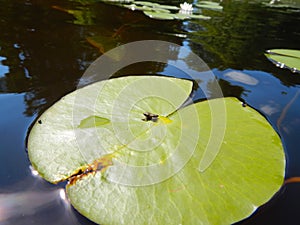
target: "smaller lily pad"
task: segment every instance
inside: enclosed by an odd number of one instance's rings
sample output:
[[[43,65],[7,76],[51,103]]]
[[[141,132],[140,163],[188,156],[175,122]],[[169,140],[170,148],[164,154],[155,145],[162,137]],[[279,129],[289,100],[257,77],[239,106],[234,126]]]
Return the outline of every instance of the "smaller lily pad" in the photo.
[[[199,2],[201,3],[196,4],[196,7],[207,9],[212,10],[221,10],[224,8],[218,4],[219,3],[204,1]]]
[[[219,3],[218,2],[206,1],[200,1],[200,3],[207,4],[215,5],[219,5]]]
[[[280,10],[281,9],[299,9],[300,7],[300,2],[298,1],[287,1],[281,0],[283,1],[278,1],[264,2],[261,4],[267,7],[278,9]]]
[[[300,50],[286,49],[274,49],[266,51],[271,54],[274,54],[288,56],[293,57],[300,58]]]
[[[175,18],[180,20],[189,19],[190,17],[190,15],[181,13],[176,13],[178,14],[174,14],[174,16]]]
[[[143,11],[144,14],[150,18],[154,19],[163,20],[171,20],[178,19],[176,20],[195,19],[210,19],[210,17],[197,14],[193,14],[192,11],[181,9],[177,6],[173,5],[168,5],[160,4],[152,2],[144,1],[107,1],[110,3],[118,3],[117,5],[127,8],[134,11],[135,10]],[[213,7],[216,9],[222,7],[218,5],[218,3],[203,1],[203,4],[210,5],[208,6]]]
[[[147,6],[140,6],[133,4],[129,4],[131,5],[124,5],[124,7],[134,11],[135,10],[145,11],[146,10],[152,10],[152,8]]]
[[[152,8],[154,10],[160,9],[171,10],[176,10],[180,9],[176,6],[170,5],[162,5],[157,3],[142,1],[134,1],[133,3],[136,5],[142,6],[146,6]]]
[[[153,8],[152,11],[159,13],[171,13],[171,11],[166,9],[160,8]]]
[[[155,8],[159,8],[171,10],[179,10],[179,7],[170,5],[157,5],[159,6],[155,6]]]
[[[271,49],[273,50],[268,50],[265,56],[270,60],[277,66],[281,68],[288,68],[292,70],[292,72],[299,72],[300,70],[300,50],[282,49]]]
[[[159,6],[159,4],[157,3],[142,1],[135,1],[133,2],[137,5],[148,6],[152,7],[155,6]]]
[[[151,18],[163,20],[173,20],[174,18],[174,16],[170,13],[159,12],[149,11],[144,11],[144,14]]]
[[[193,19],[202,19],[207,20],[211,19],[211,17],[197,14],[193,14],[188,16]]]

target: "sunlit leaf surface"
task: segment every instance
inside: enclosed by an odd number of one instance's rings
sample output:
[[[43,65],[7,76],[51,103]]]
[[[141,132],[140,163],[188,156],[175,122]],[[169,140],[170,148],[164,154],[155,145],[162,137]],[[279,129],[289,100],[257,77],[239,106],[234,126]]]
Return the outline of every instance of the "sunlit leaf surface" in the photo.
[[[300,70],[300,50],[284,49],[271,49],[273,50],[268,50],[266,56],[267,58],[271,59],[271,61],[275,63],[275,65],[279,67],[284,68],[286,67],[290,69],[294,72],[299,72]]]
[[[257,207],[268,201],[279,189],[283,183],[285,164],[285,158],[280,138],[263,116],[250,107],[245,107],[235,98],[215,99],[201,102],[180,108],[190,94],[192,87],[192,81],[173,78],[146,76],[132,76],[99,82],[85,87],[65,96],[42,115],[33,127],[29,136],[28,151],[31,162],[43,177],[52,182],[70,179],[67,190],[71,202],[76,209],[90,219],[100,224],[230,224],[243,219],[253,213]],[[219,152],[207,169],[200,173],[199,166],[204,154],[209,161],[210,149],[206,149],[214,126],[212,115],[218,115],[218,111],[212,114],[212,105],[222,105],[226,106],[226,129]],[[82,124],[89,124],[81,129]]]

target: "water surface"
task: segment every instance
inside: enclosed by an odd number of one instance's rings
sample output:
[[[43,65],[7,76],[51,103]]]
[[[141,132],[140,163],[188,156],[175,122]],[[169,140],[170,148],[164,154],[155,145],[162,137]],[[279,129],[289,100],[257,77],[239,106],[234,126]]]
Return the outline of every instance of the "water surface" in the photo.
[[[211,16],[211,20],[160,21],[151,19],[142,13],[96,1],[74,1],[1,0],[0,17],[0,162],[0,224],[28,224],[32,225],[73,224],[93,224],[73,210],[64,200],[61,192],[63,185],[51,185],[36,176],[32,173],[26,151],[26,137],[32,123],[45,110],[67,93],[76,89],[79,79],[90,64],[102,54],[110,49],[132,41],[152,39],[170,41],[191,50],[203,59],[212,70],[217,78],[225,96],[234,96],[242,99],[265,116],[282,137],[288,161],[286,171],[286,177],[300,176],[300,156],[299,147],[300,119],[300,75],[276,67],[264,57],[264,50],[275,48],[285,48],[300,49],[300,25],[299,9],[281,9],[269,8],[256,2],[223,1],[223,11],[214,11],[204,10],[203,14]],[[275,197],[252,216],[238,224],[295,224],[300,206],[300,183],[286,184]],[[148,62],[131,65],[118,72],[115,76],[134,74],[157,74],[180,77],[187,76],[183,72],[169,65]],[[203,93],[197,91],[193,100],[204,99]],[[167,1],[171,4],[178,5],[180,1]],[[69,10],[77,10],[81,17]],[[175,54],[174,61],[179,58]]]

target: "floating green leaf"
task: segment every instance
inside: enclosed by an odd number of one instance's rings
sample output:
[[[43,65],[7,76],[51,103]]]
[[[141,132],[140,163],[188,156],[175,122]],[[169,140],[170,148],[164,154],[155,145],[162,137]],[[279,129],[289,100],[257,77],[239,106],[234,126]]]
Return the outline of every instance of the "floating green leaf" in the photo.
[[[39,119],[43,123],[36,123],[30,133],[28,143],[29,158],[34,166],[44,178],[52,182],[68,179],[67,192],[71,202],[78,211],[97,223],[103,224],[230,224],[249,216],[256,208],[269,200],[280,188],[284,178],[285,160],[280,138],[263,116],[250,107],[242,107],[239,100],[231,98],[208,100],[180,108],[188,97],[192,89],[192,81],[166,77],[133,76],[103,81],[87,86],[67,95],[46,111]],[[226,106],[226,121],[220,125],[227,127],[223,137],[217,137],[223,140],[219,152],[215,157],[208,147],[213,129],[220,129],[219,125],[215,127],[213,115],[223,112],[220,107]],[[92,126],[88,129],[80,129],[78,125],[95,119],[95,114],[101,122],[104,118],[111,121],[102,126]],[[213,162],[201,173],[199,166],[203,158]]]
[[[220,3],[219,2],[205,1],[200,1],[199,4],[203,4],[212,5],[219,5]]]
[[[112,153],[123,147],[124,143],[120,143],[121,140],[127,144],[131,141],[131,147],[139,142],[133,142],[134,137],[139,135],[153,126],[153,124],[143,121],[144,113],[149,112],[157,115],[166,116],[175,111],[187,98],[190,93],[192,86],[192,82],[185,80],[155,77],[147,78],[142,77],[127,77],[93,84],[85,88],[80,89],[64,97],[48,110],[38,119],[42,121],[42,124],[37,123],[30,132],[28,146],[30,159],[47,181],[55,183],[68,178],[72,175],[76,174],[82,166],[93,163],[95,159],[99,159],[103,155]],[[79,126],[87,118],[96,115],[110,121],[110,126],[98,126],[93,129],[80,129]],[[145,95],[148,97],[133,107],[131,103]],[[51,151],[49,152],[49,146],[44,143],[51,143]],[[157,132],[161,132],[159,126],[155,126]],[[77,148],[81,144],[85,150]],[[66,155],[70,155],[70,159],[66,159]],[[124,96],[123,92],[124,90],[128,90]],[[92,132],[96,134],[91,138]],[[44,152],[48,152],[46,158]],[[151,97],[153,94],[157,98]],[[130,130],[127,126],[129,122]],[[118,135],[114,134],[116,131]]]
[[[207,1],[200,1],[197,5],[196,3],[196,7],[207,9],[214,10],[222,10],[223,8],[219,3]]]
[[[277,65],[277,66],[282,68],[287,67],[293,71],[294,72],[299,72],[300,70],[300,50],[282,49],[271,49],[273,50],[268,50],[266,56],[268,58]]]
[[[299,9],[300,7],[300,1],[298,0],[294,1],[296,0],[272,0],[274,1],[262,2],[263,6],[264,5],[271,8],[286,9]]]
[[[174,18],[174,16],[170,13],[159,12],[151,11],[144,11],[144,14],[151,18],[155,19],[168,20],[173,20]]]
[[[197,14],[192,14],[192,11],[180,10],[180,8],[176,6],[172,5],[168,5],[160,4],[152,2],[144,1],[107,1],[107,2],[115,4],[119,4],[118,5],[132,10],[139,10],[144,12],[144,14],[150,18],[154,19],[165,20],[171,20],[178,19],[176,20],[195,19],[210,19],[210,17]],[[213,7],[221,7],[219,6],[214,6],[213,4]]]
[[[192,14],[188,16],[193,19],[200,19],[207,20],[211,19],[211,17],[202,15]]]
[[[124,5],[124,7],[132,10],[138,10],[143,11],[150,10],[151,12],[152,8],[153,7],[144,6],[140,6],[133,4],[129,4],[131,5]]]
[[[173,10],[179,10],[179,7],[170,5],[157,5],[159,6],[154,6],[156,7],[164,9]]]
[[[143,1],[134,1],[134,4],[138,5],[149,6],[151,7],[156,6],[160,6],[158,5],[160,4],[151,2]]]
[[[174,17],[179,20],[183,20],[191,18],[189,16],[191,15],[181,13],[178,13],[174,14]]]

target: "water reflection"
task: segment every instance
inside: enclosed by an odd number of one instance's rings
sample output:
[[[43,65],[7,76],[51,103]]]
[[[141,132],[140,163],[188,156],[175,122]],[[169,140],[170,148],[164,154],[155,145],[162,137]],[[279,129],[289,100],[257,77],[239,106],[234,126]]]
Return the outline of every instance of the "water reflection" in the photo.
[[[29,116],[44,110],[66,93],[74,89],[78,79],[91,62],[104,52],[121,44],[136,40],[147,39],[155,39],[166,40],[187,46],[202,57],[211,67],[224,68],[263,68],[267,70],[277,70],[268,64],[263,54],[264,50],[272,45],[282,45],[278,40],[293,40],[283,44],[287,47],[295,47],[297,38],[297,28],[291,26],[292,23],[297,23],[298,18],[292,13],[282,17],[258,4],[249,4],[245,2],[223,2],[225,12],[205,11],[205,13],[214,19],[207,21],[195,20],[182,22],[176,21],[160,21],[150,20],[141,13],[129,11],[115,6],[87,1],[72,1],[59,5],[51,1],[40,3],[23,4],[19,1],[14,4],[10,1],[6,0],[3,4],[7,10],[0,10],[3,18],[0,24],[3,29],[0,39],[1,46],[0,55],[4,60],[2,64],[3,71],[0,78],[0,93],[17,93],[26,92],[25,102],[28,106],[25,114]],[[84,23],[79,26],[73,26],[69,22],[74,10],[89,12],[95,26]],[[293,79],[292,83],[300,82],[299,78],[284,77],[274,73],[285,82],[289,79]],[[273,18],[262,21],[260,17],[255,14],[262,12],[269,14],[264,18]],[[23,16],[22,19],[14,16],[16,11]],[[278,32],[284,23],[286,32]],[[180,1],[168,1],[172,4],[178,5]],[[184,43],[182,38],[188,36]],[[194,66],[193,61],[188,66]]]
[[[31,191],[0,194],[0,222],[3,224],[24,224],[24,220],[26,221],[28,217],[32,216],[40,211],[44,211],[52,205],[58,203],[60,190],[51,191],[48,190],[44,192],[41,191],[37,192]]]
[[[300,18],[298,12],[277,11],[252,2],[244,1],[223,1],[224,12],[205,11],[205,15],[213,17],[208,21],[195,20],[189,21],[165,21],[151,20],[139,12],[134,12],[97,1],[83,0],[57,1],[53,0],[36,1],[2,0],[0,10],[0,95],[1,99],[0,144],[1,165],[0,176],[0,223],[6,225],[30,224],[34,225],[47,224],[94,224],[75,213],[66,200],[62,187],[51,185],[39,178],[24,173],[24,168],[28,167],[29,163],[25,153],[25,138],[27,130],[34,118],[67,93],[75,89],[82,74],[97,57],[112,48],[133,41],[151,39],[169,41],[187,47],[202,58],[212,69],[219,81],[207,82],[200,73],[195,82],[201,86],[213,97],[213,88],[216,82],[222,87],[224,96],[234,96],[244,99],[250,105],[261,111],[279,132],[284,141],[289,159],[287,171],[288,176],[299,176],[300,167],[299,140],[300,123],[299,114],[299,97],[296,93],[300,88],[300,76],[292,75],[290,71],[285,71],[272,65],[263,54],[265,50],[280,46],[287,48],[298,48],[300,36]],[[188,78],[187,74],[170,65],[149,62],[131,65],[117,72],[115,76],[135,74],[165,75]],[[284,225],[287,220],[282,219],[288,215],[292,218],[291,212],[299,209],[299,201],[290,206],[290,201],[279,203],[265,214],[268,219],[264,224],[268,224],[280,215]],[[169,62],[174,64],[186,62],[183,66],[193,70],[195,65],[192,59],[179,48],[174,50]],[[193,100],[197,101],[206,97],[201,88],[195,85]],[[291,194],[290,199],[299,200],[299,185]],[[81,21],[79,14],[66,12],[66,10],[75,10],[83,12]],[[178,5],[183,1],[173,0],[167,3]],[[166,5],[166,1],[156,1]],[[20,184],[15,181],[24,179]],[[294,218],[299,215],[295,211]],[[254,224],[262,224],[261,220]],[[114,59],[118,60],[119,55]]]
[[[13,7],[8,0],[1,15],[1,17],[5,19],[0,21],[1,29],[0,43],[1,47],[0,54],[6,60],[1,63],[10,70],[1,74],[0,83],[0,93],[26,93],[24,100],[27,104],[26,115],[31,116],[44,109],[58,99],[65,93],[73,89],[75,85],[77,77],[81,74],[83,69],[82,65],[85,61],[89,61],[93,52],[88,49],[83,51],[80,44],[84,32],[84,28],[69,29],[64,24],[52,23],[57,19],[56,15],[51,14],[46,6],[39,5],[29,6],[18,1]],[[63,38],[68,29],[70,38],[67,39]],[[22,19],[13,15],[17,12],[22,15]]]
[[[64,188],[58,186],[54,186],[49,184],[35,174],[33,177],[28,176],[25,180],[15,184],[8,190],[0,190],[0,224],[5,225],[9,225],[13,224],[16,225],[27,224],[36,225],[45,224],[68,225],[81,225],[80,216],[71,206],[69,201],[66,196]],[[85,224],[95,224],[86,220]]]
[[[237,82],[248,85],[253,85],[253,86],[258,84],[259,82],[258,80],[254,78],[243,72],[239,71],[230,71],[223,74],[223,76],[232,81]]]
[[[259,109],[265,114],[269,116],[271,116],[275,113],[278,113],[280,110],[280,105],[274,101],[272,100],[271,100],[265,104],[262,105],[261,104]]]
[[[6,57],[1,57],[0,55],[0,80],[2,76],[3,78],[5,75],[6,74],[9,72],[9,67],[5,65],[3,65],[3,61],[7,60],[6,59]]]
[[[280,116],[277,121],[277,126],[279,130],[281,130],[286,133],[289,134],[291,133],[291,129],[288,127],[290,127],[292,123],[294,127],[295,124],[299,124],[300,120],[300,118],[296,116],[295,119],[291,120],[288,120],[287,118],[289,113],[297,113],[297,111],[295,111],[295,107],[292,106],[295,105],[300,105],[296,103],[298,101],[299,103],[300,90],[297,90],[295,94],[291,100],[286,104],[281,113]]]
[[[276,69],[267,64],[263,54],[269,47],[280,46],[287,48],[295,49],[299,48],[300,28],[295,24],[300,22],[300,19],[297,12],[284,12],[284,15],[277,11],[264,6],[263,4],[257,3],[250,4],[245,1],[223,1],[222,5],[224,8],[223,12],[218,12],[208,11],[205,13],[214,19],[208,21],[194,20],[185,24],[184,29],[190,32],[188,36],[191,40],[190,44],[193,51],[199,54],[211,67],[215,67],[221,69],[231,68],[240,69],[247,69],[251,70],[255,68],[261,68],[265,71],[275,71]],[[279,77],[285,83],[286,79]]]

